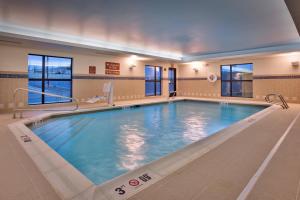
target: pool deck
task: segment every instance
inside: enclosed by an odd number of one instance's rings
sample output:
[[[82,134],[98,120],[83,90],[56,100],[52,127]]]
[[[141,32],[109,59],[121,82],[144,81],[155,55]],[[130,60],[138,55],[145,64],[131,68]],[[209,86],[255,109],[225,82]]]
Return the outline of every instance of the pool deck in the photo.
[[[279,109],[266,116],[210,151],[180,169],[140,192],[130,198],[131,200],[164,199],[162,200],[201,199],[236,199],[241,193],[247,185],[249,181],[261,166],[264,161],[272,149],[283,135],[288,133],[264,170],[258,178],[256,184],[249,190],[249,194],[246,199],[299,199],[300,163],[300,118],[298,118],[288,132],[286,131],[300,111],[300,105],[294,104],[290,104],[291,108],[287,110],[283,110]],[[18,121],[11,119],[12,114],[0,114],[0,155],[2,161],[0,165],[0,199],[13,200],[59,199],[58,196],[14,137],[7,128],[7,124]],[[161,101],[161,98],[155,98],[147,100],[131,101],[132,102],[140,103]],[[23,116],[30,117],[41,113],[28,112]],[[124,105],[129,102],[116,102],[117,105]],[[89,108],[96,105],[83,105],[82,108]]]

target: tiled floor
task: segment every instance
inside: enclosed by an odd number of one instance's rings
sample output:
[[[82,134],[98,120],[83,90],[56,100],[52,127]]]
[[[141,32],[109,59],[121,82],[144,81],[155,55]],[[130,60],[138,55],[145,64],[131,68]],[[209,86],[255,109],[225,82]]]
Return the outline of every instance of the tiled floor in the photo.
[[[130,199],[137,200],[156,199],[160,200],[203,199],[235,199],[240,193],[261,164],[272,148],[284,132],[300,110],[300,105],[292,105],[288,111],[278,110],[259,121],[203,156],[150,187],[135,195]],[[38,170],[7,128],[7,124],[13,122],[10,114],[0,114],[0,121],[0,200],[26,200],[59,199],[55,192]],[[298,120],[286,138],[251,192],[248,199],[297,199],[300,174],[300,135],[300,120]],[[36,115],[36,113],[26,113],[26,117]],[[147,102],[163,100],[161,99],[152,99]],[[82,107],[93,107],[96,105],[86,105]],[[129,102],[123,102],[120,104],[125,104]]]
[[[11,134],[7,127],[7,123],[14,121],[11,118],[12,115],[2,114],[0,117],[0,160],[1,158],[0,167],[0,199],[3,200],[58,200],[59,198],[55,192],[46,180],[38,170],[32,161],[19,144],[15,138],[14,134]]]
[[[266,169],[265,173],[261,176],[254,188],[248,199],[254,200],[259,199],[300,199],[299,193],[300,173],[300,118],[297,121],[275,155]]]

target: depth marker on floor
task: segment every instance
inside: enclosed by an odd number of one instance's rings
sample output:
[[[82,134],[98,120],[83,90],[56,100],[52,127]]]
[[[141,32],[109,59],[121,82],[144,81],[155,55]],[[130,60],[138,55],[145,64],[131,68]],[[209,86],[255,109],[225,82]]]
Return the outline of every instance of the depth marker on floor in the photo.
[[[298,113],[294,119],[290,124],[284,133],[277,142],[272,149],[259,168],[256,172],[252,177],[248,183],[238,197],[237,200],[245,200],[248,196],[250,192],[251,192],[257,181],[275,154],[278,150],[280,146],[288,134],[300,115],[300,113]]]

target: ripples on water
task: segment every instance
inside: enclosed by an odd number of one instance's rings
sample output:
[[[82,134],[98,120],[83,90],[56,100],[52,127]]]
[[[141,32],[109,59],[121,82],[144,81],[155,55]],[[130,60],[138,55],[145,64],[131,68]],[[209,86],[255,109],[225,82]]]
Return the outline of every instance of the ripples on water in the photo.
[[[40,127],[35,127],[31,129],[60,154],[96,184],[101,183],[126,172],[137,168],[145,164],[162,157],[188,145],[204,138],[264,108],[259,106],[235,105],[230,105],[224,106],[217,103],[211,103],[182,101],[170,104],[159,104],[155,105],[123,110],[117,110],[77,115],[50,119]]]

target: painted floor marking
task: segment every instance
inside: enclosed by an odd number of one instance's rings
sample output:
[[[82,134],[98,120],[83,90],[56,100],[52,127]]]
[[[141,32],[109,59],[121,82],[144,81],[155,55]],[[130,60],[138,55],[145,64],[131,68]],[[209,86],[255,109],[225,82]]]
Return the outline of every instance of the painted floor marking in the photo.
[[[248,196],[250,192],[251,192],[257,181],[266,168],[270,161],[278,150],[280,146],[290,131],[293,126],[296,122],[300,115],[300,113],[298,113],[296,117],[294,119],[290,124],[284,133],[277,142],[272,149],[259,168],[250,180],[238,197],[237,200],[245,200]]]

